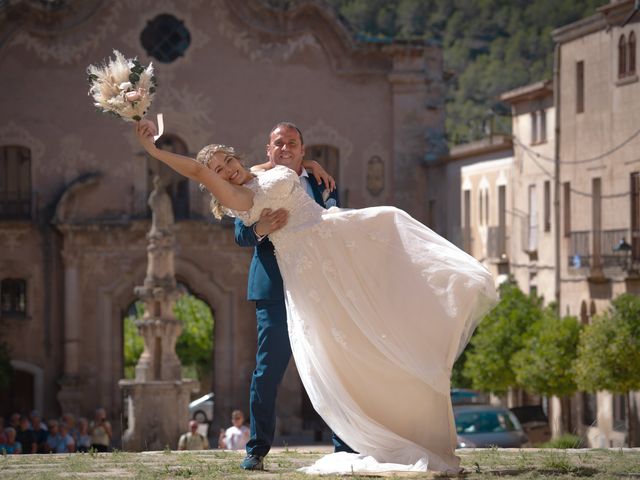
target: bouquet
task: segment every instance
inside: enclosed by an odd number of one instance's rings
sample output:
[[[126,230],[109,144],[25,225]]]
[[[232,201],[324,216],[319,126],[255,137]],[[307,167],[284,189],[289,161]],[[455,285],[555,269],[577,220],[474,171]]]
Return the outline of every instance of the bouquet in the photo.
[[[108,64],[102,66],[90,65],[87,69],[90,88],[88,94],[93,97],[94,104],[99,111],[114,115],[127,121],[140,121],[146,114],[151,104],[157,85],[156,78],[153,73],[153,65],[144,66],[136,59],[127,59],[120,51],[114,50],[115,59],[109,58]]]

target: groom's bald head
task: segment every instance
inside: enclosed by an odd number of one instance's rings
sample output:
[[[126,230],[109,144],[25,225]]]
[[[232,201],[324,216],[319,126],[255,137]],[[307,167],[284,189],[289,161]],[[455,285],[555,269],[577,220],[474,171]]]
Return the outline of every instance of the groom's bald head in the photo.
[[[301,145],[304,145],[303,135],[301,131],[298,126],[291,122],[282,121],[273,126],[269,134],[268,142],[272,141],[271,140],[271,136],[276,129],[282,128],[291,129],[295,130],[298,134]]]

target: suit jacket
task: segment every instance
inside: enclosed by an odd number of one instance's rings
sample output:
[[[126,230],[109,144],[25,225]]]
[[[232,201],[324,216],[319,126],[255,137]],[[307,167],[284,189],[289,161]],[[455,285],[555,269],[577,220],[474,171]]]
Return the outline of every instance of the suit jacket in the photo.
[[[235,240],[238,245],[248,247],[254,247],[254,252],[249,271],[247,294],[247,299],[252,301],[261,300],[284,300],[283,281],[277,263],[273,244],[269,241],[268,237],[258,243],[257,238],[251,226],[245,226],[242,221],[236,218],[235,223]],[[320,205],[326,208],[326,204],[322,197],[322,193],[326,188],[324,184],[319,186],[314,176],[310,174],[309,181],[315,201]],[[332,198],[338,206],[337,188],[327,197],[327,202]]]

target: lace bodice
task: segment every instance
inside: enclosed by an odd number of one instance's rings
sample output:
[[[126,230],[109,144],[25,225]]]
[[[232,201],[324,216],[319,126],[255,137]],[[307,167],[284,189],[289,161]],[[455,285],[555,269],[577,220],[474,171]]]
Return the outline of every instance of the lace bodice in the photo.
[[[251,225],[259,220],[261,212],[266,208],[274,209],[283,208],[289,210],[289,218],[286,226],[276,232],[271,233],[269,237],[276,248],[288,240],[292,240],[296,233],[311,227],[320,221],[321,215],[325,210],[309,196],[300,182],[298,175],[292,170],[283,166],[277,166],[272,169],[261,173],[244,186],[255,192],[253,207],[249,210],[244,212],[232,211],[231,214],[241,219],[245,225]]]

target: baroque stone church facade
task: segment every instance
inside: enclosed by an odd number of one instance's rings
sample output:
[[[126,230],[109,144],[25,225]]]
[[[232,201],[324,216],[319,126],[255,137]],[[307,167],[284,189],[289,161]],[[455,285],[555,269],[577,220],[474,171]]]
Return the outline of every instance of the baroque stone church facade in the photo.
[[[159,85],[152,113],[162,112],[166,123],[162,146],[192,156],[208,142],[234,145],[250,164],[263,162],[268,131],[278,120],[294,121],[303,130],[308,158],[316,158],[336,177],[343,205],[351,208],[392,203],[427,223],[424,159],[427,152],[443,148],[444,86],[440,48],[419,43],[357,41],[330,9],[316,1],[300,2],[286,11],[259,1],[203,0],[23,0],[0,3],[0,279],[1,283],[0,341],[8,345],[15,376],[11,391],[0,394],[4,411],[39,409],[46,418],[68,411],[87,416],[96,406],[104,406],[114,420],[122,416],[123,398],[117,382],[123,377],[123,319],[146,272],[146,240],[151,220],[147,201],[156,172],[167,182],[176,218],[176,278],[210,306],[215,317],[212,391],[216,394],[216,418],[225,423],[231,408],[247,409],[249,385],[254,364],[256,334],[254,306],[245,299],[248,268],[252,251],[235,246],[231,221],[215,222],[208,211],[209,200],[197,187],[150,160],[134,140],[132,125],[95,112],[87,95],[86,67],[111,55],[114,48],[145,63],[153,60]],[[280,391],[279,430],[301,431],[305,408],[302,387],[292,365]]]

